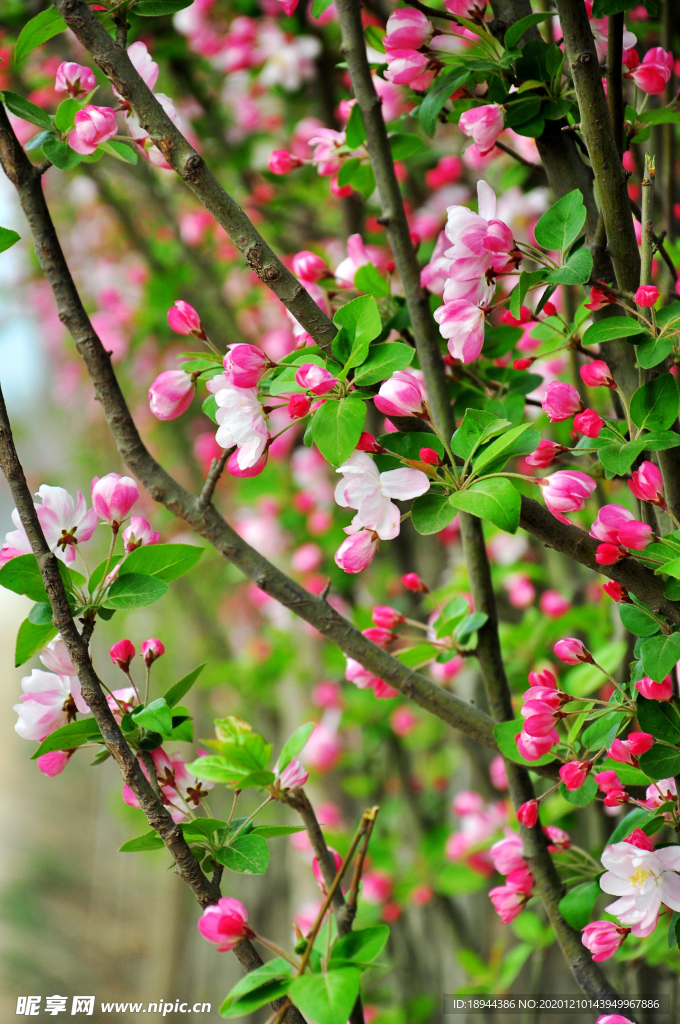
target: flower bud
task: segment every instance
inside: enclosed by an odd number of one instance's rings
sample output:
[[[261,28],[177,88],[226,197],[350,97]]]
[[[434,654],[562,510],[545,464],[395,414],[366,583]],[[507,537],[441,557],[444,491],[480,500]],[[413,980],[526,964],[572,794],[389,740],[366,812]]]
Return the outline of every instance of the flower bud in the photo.
[[[630,520],[621,525],[618,532],[620,543],[631,549],[639,551],[643,550],[654,540],[654,534],[651,526],[640,521]]]
[[[182,335],[193,335],[200,338],[205,338],[205,334],[197,311],[188,303],[182,300],[177,300],[173,306],[168,310],[168,322],[171,329],[175,332]]]
[[[587,408],[575,416],[573,421],[574,429],[578,432],[590,438],[597,438],[601,432],[604,422],[602,419],[593,409]]]
[[[239,451],[238,449],[232,453],[227,461],[226,467],[229,474],[238,478],[248,478],[257,476],[263,472],[268,462],[268,450],[265,450],[256,462],[251,466],[244,469],[241,468],[238,460]]]
[[[357,442],[356,450],[371,453],[383,453],[385,450],[377,441],[373,435],[367,432],[362,432],[358,444]]]
[[[460,115],[459,126],[464,134],[472,138],[482,156],[491,151],[494,147],[499,134],[503,129],[505,112],[503,107],[498,104],[494,103],[478,107],[474,107]]]
[[[391,14],[387,22],[385,35],[382,41],[386,50],[405,49],[411,49],[418,50],[430,40],[433,34],[433,26],[427,17],[418,10],[405,7],[396,10]]]
[[[248,917],[246,908],[239,900],[229,897],[222,897],[217,903],[207,907],[198,922],[198,929],[204,938],[215,945],[218,952],[230,951],[243,940],[251,937],[253,933],[248,924]]]
[[[402,585],[409,591],[425,593],[429,593],[429,589],[427,586],[417,573],[412,572],[403,575],[401,578]]]
[[[125,672],[129,670],[130,663],[136,652],[134,647],[130,640],[123,639],[112,646],[110,650],[110,656],[114,664],[115,664]]]
[[[313,363],[308,363],[300,366],[295,375],[295,380],[297,384],[308,390],[313,394],[319,396],[326,394],[334,389],[339,382],[328,370]]]
[[[656,286],[650,285],[643,285],[638,288],[635,294],[635,301],[640,307],[647,308],[654,306],[659,297],[659,290]]]
[[[568,450],[567,448],[548,440],[542,439],[537,448],[525,458],[525,462],[532,467],[544,468],[551,464],[554,459],[563,452]]]
[[[136,483],[129,477],[122,477],[116,473],[110,473],[102,478],[94,477],[91,487],[92,505],[99,518],[113,525],[118,525],[124,520],[139,497],[139,491]]]
[[[615,564],[627,556],[627,552],[620,545],[612,543],[606,542],[598,545],[595,556],[597,563],[603,565],[611,565]]]
[[[308,414],[312,403],[310,398],[303,394],[292,394],[288,403],[287,412],[291,419],[298,419],[302,418]]]
[[[422,416],[425,412],[425,398],[423,388],[418,379],[412,374],[405,371],[397,371],[386,381],[381,385],[378,394],[374,399],[375,407],[386,416]]]
[[[419,450],[419,458],[428,465],[437,466],[441,465],[441,459],[437,451],[431,448],[424,447]]]
[[[378,549],[378,537],[373,531],[361,530],[356,533],[347,537],[336,551],[335,556],[335,563],[347,573],[354,574],[361,572],[370,564]]]
[[[271,173],[278,175],[285,175],[289,173],[294,169],[302,165],[302,161],[290,153],[285,150],[280,149],[272,151],[269,158],[268,166]]]
[[[599,920],[588,924],[582,930],[583,934],[582,943],[590,951],[594,962],[600,962],[609,959],[618,949],[622,942],[631,930],[620,926],[614,922]],[[599,1019],[606,1024],[623,1024],[624,1018],[618,1015],[611,1015],[608,1023],[606,1017]]]
[[[570,665],[575,665],[583,662],[592,663],[593,660],[591,655],[580,640],[573,638],[565,638],[557,642],[554,646],[554,652],[561,660]]]
[[[614,600],[618,602],[630,603],[630,599],[626,588],[621,586],[617,581],[610,580],[602,585],[605,592]]]
[[[396,639],[396,635],[388,629],[378,626],[374,626],[362,631],[364,636],[381,648],[386,649],[392,641]]]
[[[115,136],[118,130],[115,111],[111,108],[89,104],[75,114],[74,127],[69,136],[68,141],[69,146],[76,152],[82,155],[91,155],[96,151],[98,145],[107,141]]]
[[[295,276],[303,282],[314,282],[331,276],[331,272],[326,263],[321,257],[310,251],[302,250],[293,257],[292,264],[292,269]]]
[[[662,508],[666,507],[663,491],[663,477],[656,465],[649,461],[644,461],[638,469],[631,474],[631,478],[628,482],[628,486],[635,497],[642,501],[647,501]]]
[[[266,370],[269,362],[266,355],[255,345],[239,343],[231,346],[223,358],[224,376],[228,382],[240,388],[255,388]]]
[[[389,606],[375,606],[372,612],[372,620],[375,626],[390,630],[406,621],[404,616],[397,610]]]
[[[538,802],[534,799],[524,803],[518,808],[517,813],[518,821],[526,827],[531,828],[536,824],[538,817]]]
[[[553,381],[547,387],[545,396],[542,401],[542,408],[552,422],[564,421],[584,408],[576,388],[572,385],[558,381]]]
[[[309,778],[309,774],[300,762],[293,758],[284,770],[279,775],[277,771],[277,779],[282,789],[286,790],[290,789],[293,790],[302,788]]]
[[[36,761],[39,770],[48,777],[54,777],[62,772],[68,763],[74,751],[56,750],[39,756]]]
[[[182,369],[163,371],[155,378],[148,391],[149,404],[152,414],[160,420],[169,420],[179,417],[189,408],[193,399],[195,387],[194,379]]]
[[[145,641],[141,644],[141,652],[145,663],[148,668],[151,664],[165,653],[165,648],[163,643],[157,638],[152,638]]]
[[[559,770],[560,777],[566,788],[571,791],[579,789],[584,783],[592,768],[592,762],[588,761],[572,761],[562,766]]]
[[[645,676],[640,680],[635,683],[635,687],[641,695],[650,700],[665,701],[671,700],[673,693],[673,686],[670,674],[661,682],[653,681],[649,676]]]
[[[161,536],[159,531],[154,531],[149,523],[145,518],[137,516],[132,516],[128,527],[123,531],[122,536],[125,553],[128,554],[137,548],[147,544],[156,544],[160,542]]]
[[[654,850],[654,844],[652,840],[642,829],[638,827],[631,832],[623,841],[628,843],[639,849],[650,851],[650,852]]]
[[[580,367],[580,374],[582,379],[587,386],[594,387],[600,387],[617,388],[606,361],[600,360],[594,360]]]

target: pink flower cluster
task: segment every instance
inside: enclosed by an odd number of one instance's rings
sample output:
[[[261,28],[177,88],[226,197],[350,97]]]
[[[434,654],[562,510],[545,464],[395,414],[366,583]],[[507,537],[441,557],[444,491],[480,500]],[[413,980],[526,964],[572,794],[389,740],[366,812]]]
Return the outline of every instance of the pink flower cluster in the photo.
[[[386,79],[396,85],[409,85],[416,90],[425,90],[431,83],[435,73],[427,70],[431,58],[422,51],[429,43],[434,31],[433,26],[424,14],[414,9],[405,7],[398,9],[391,14],[387,22],[385,35],[382,40],[387,64]]]
[[[490,875],[494,869],[487,847],[490,841],[507,821],[508,809],[505,800],[486,803],[480,793],[473,791],[463,791],[455,795],[451,808],[460,820],[460,828],[449,836],[445,850],[447,858],[454,862],[462,860],[471,868],[481,874]]]
[[[609,565],[614,564],[629,555],[629,549],[640,551],[645,549],[654,539],[652,528],[647,524],[636,520],[631,512],[621,505],[607,504],[600,509],[597,517],[590,530],[590,536],[601,541],[596,550],[596,560],[598,564]]]
[[[631,79],[637,87],[647,94],[656,95],[662,94],[673,72],[674,61],[672,54],[661,47],[652,47],[644,56],[642,62],[638,63],[637,53],[633,51],[635,57],[631,60],[630,55],[626,64],[629,69],[625,77]]]
[[[530,688],[523,693],[523,704],[521,712],[525,720],[522,731],[515,737],[519,752],[526,760],[533,761],[538,759],[549,751],[560,740],[555,727],[564,715],[561,709],[571,698],[557,687],[557,681],[553,673],[546,669],[540,672],[529,672]]]
[[[492,888],[489,892],[489,896],[502,923],[509,923],[521,912],[531,895],[534,879],[524,858],[523,842],[518,834],[506,828],[504,838],[493,845],[490,850],[490,855],[497,871],[506,877],[503,885]]]

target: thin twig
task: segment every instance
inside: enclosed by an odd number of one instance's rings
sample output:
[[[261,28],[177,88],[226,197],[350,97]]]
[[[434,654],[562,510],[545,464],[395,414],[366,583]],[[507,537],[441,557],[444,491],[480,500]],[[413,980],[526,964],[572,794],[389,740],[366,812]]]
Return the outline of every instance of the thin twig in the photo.
[[[218,460],[213,458],[210,469],[197,502],[197,507],[204,510],[210,504],[218,481],[225,467],[229,457],[233,449],[226,449]]]

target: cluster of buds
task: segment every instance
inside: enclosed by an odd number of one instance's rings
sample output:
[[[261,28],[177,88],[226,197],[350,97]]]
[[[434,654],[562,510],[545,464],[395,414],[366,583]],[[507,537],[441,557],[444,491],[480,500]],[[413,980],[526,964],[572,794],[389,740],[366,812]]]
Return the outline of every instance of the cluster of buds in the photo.
[[[489,852],[497,872],[505,876],[505,884],[490,889],[489,896],[502,923],[509,923],[521,912],[531,895],[534,883],[534,879],[525,859],[521,837],[507,828],[505,838],[494,844]]]
[[[635,519],[632,513],[622,505],[608,504],[600,509],[590,531],[591,536],[601,541],[596,550],[596,562],[603,565],[611,565],[629,556],[629,549],[640,551],[657,539],[649,525]]]

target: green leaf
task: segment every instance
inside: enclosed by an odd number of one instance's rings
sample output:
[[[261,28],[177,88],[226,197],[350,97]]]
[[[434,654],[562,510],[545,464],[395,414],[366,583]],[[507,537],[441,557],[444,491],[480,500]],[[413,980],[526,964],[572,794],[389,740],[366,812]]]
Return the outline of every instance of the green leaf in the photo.
[[[510,49],[514,48],[516,44],[527,29],[544,21],[552,16],[548,13],[535,13],[530,15],[523,17],[508,28],[505,35],[504,43],[505,49]]]
[[[89,742],[104,742],[97,722],[92,717],[72,722],[54,731],[44,740],[33,754],[31,759],[35,760],[44,754],[59,750],[71,750]]]
[[[630,412],[632,420],[639,428],[652,430],[669,428],[674,422],[677,417],[680,406],[680,397],[675,379],[669,372],[655,378],[643,385],[633,394],[630,404]]]
[[[140,16],[147,17],[171,15],[190,6],[193,0],[138,0],[134,7],[134,13]]]
[[[620,476],[624,475],[638,456],[646,448],[646,440],[642,438],[634,441],[622,443],[613,442],[599,446],[597,452],[599,459],[610,477],[615,475]]]
[[[375,298],[371,295],[362,295],[341,307],[336,313],[333,320],[336,326],[345,328],[352,343],[352,347],[349,365],[354,366],[360,365],[366,358],[370,342],[379,336],[382,330],[380,315]]]
[[[114,139],[100,143],[98,148],[117,159],[123,162],[134,165],[137,163],[138,157],[137,147],[116,139]],[[134,7],[137,12],[139,4]],[[140,1],[145,3],[145,0]]]
[[[64,171],[72,169],[80,164],[83,160],[83,156],[72,149],[66,141],[61,141],[55,138],[44,142],[42,147],[44,155],[59,169]]]
[[[126,842],[119,848],[119,852],[145,852],[164,848],[165,844],[159,834],[154,830]]]
[[[0,253],[10,248],[20,240],[20,236],[16,231],[2,227],[0,227]]]
[[[169,739],[172,729],[172,713],[164,698],[160,696],[142,709],[136,709],[132,711],[132,720],[136,725],[157,733]]]
[[[619,822],[607,841],[608,845],[622,841],[637,828],[641,828],[646,831],[645,826],[650,824],[653,818],[657,816],[655,812],[651,812],[640,808],[635,808]]]
[[[616,771],[622,783],[626,786],[632,785],[643,786],[648,786],[648,781],[647,776],[639,769],[634,766],[617,762],[610,758],[606,758],[598,767],[599,770],[612,770]]]
[[[647,369],[652,368],[665,360],[673,348],[673,340],[671,336],[657,337],[650,336],[638,345],[636,351],[637,360],[640,366]]]
[[[529,429],[530,424],[521,424],[504,433],[481,451],[472,462],[475,473],[479,473],[490,464],[502,460],[504,464],[511,455],[516,440]],[[540,435],[530,438],[530,447],[526,450],[529,452],[534,451],[540,440]],[[536,430],[531,433],[537,435]]]
[[[201,557],[205,549],[201,546],[190,544],[153,544],[136,548],[126,559],[120,570],[120,578],[131,573],[154,577],[168,583],[180,577],[192,569]]]
[[[278,771],[280,775],[291,761],[305,746],[315,726],[314,722],[302,724],[286,741],[278,760]]]
[[[462,647],[466,645],[476,633],[488,620],[487,613],[473,612],[466,617],[454,630],[454,637],[457,643]]]
[[[217,830],[226,826],[226,822],[222,820],[209,818],[198,818],[183,822],[180,825],[185,838],[193,840],[196,839],[210,839]]]
[[[306,974],[295,979],[289,989],[289,996],[302,1013],[320,1024],[346,1024],[359,994],[361,971],[359,967],[342,967],[323,974]]]
[[[673,633],[669,635],[656,636],[644,641],[640,648],[642,664],[645,674],[651,677],[655,682],[661,682],[680,659],[680,633]]]
[[[13,558],[0,568],[0,586],[19,594],[25,595],[35,602],[47,602],[48,598],[37,561],[33,554],[26,554]]]
[[[275,780],[275,776],[272,771],[254,771],[245,776],[240,776],[237,781],[230,783],[236,788],[242,789],[251,788],[261,788],[273,784]]]
[[[507,111],[505,122],[505,127],[514,127],[523,124],[532,120],[538,115],[541,109],[541,98],[534,96],[526,96],[521,98],[512,100],[507,104]]]
[[[261,836],[250,834],[246,835],[240,834],[231,845],[222,847],[217,853],[216,860],[232,871],[240,873],[257,875],[266,873],[269,862],[269,852],[266,842]]]
[[[305,830],[304,826],[285,826],[266,825],[253,828],[250,834],[255,835],[259,835],[266,839],[271,838],[294,834]]]
[[[431,491],[416,498],[411,505],[411,516],[414,528],[422,535],[427,535],[439,533],[443,529],[454,519],[457,513],[455,508],[450,503],[448,496]]]
[[[82,108],[81,102],[74,98],[70,97],[60,103],[55,114],[55,123],[60,132],[65,133],[69,132],[74,124],[75,116]]]
[[[586,210],[580,190],[576,189],[560,199],[541,216],[536,225],[534,233],[537,243],[545,249],[563,251],[567,249],[577,238],[581,232],[586,218]]]
[[[384,924],[351,932],[336,942],[332,949],[328,968],[332,968],[334,962],[356,961],[362,963],[372,962],[382,951],[389,937],[389,927]]]
[[[562,267],[549,273],[546,280],[555,284],[576,285],[585,284],[590,278],[593,267],[593,258],[589,249],[582,247],[570,255]]]
[[[66,30],[67,26],[60,14],[54,7],[50,7],[29,20],[22,29],[14,47],[14,61],[17,65],[22,63],[28,53],[59,33]]]
[[[358,103],[355,103],[352,107],[346,127],[346,145],[351,149],[358,149],[366,140],[366,134],[361,111]]]
[[[378,439],[379,444],[390,452],[394,452],[406,459],[412,459],[416,460],[420,458],[419,454],[422,447],[429,447],[435,450],[443,459],[445,452],[443,444],[435,434],[420,431],[405,433],[392,432],[388,434],[380,435]]]
[[[429,137],[434,137],[439,113],[451,95],[465,83],[471,72],[466,68],[458,68],[436,79],[434,84],[419,106],[417,115],[421,126]]]
[[[410,133],[396,133],[389,136],[388,139],[393,160],[403,160],[422,149],[424,144],[420,136]]]
[[[598,786],[592,775],[589,775],[581,786],[574,790],[569,790],[562,782],[559,787],[559,791],[562,797],[570,803],[576,806],[581,807],[586,806],[592,802],[598,792]]]
[[[513,721],[503,722],[494,726],[494,735],[500,751],[507,758],[512,761],[529,767],[535,765],[540,766],[554,761],[554,755],[549,753],[534,761],[529,761],[522,757],[518,750],[515,738],[522,730],[524,725],[524,719],[520,718]]]
[[[369,263],[359,267],[355,274],[354,283],[355,290],[380,298],[387,297],[390,293],[390,287],[388,282],[382,277],[377,269],[374,265]]]
[[[592,18],[602,18],[621,13],[634,6],[634,2],[630,0],[594,0],[592,10]]]
[[[515,533],[519,525],[521,501],[520,494],[506,478],[492,478],[479,480],[468,489],[454,492],[449,499],[452,505],[456,508],[488,520],[506,532]]]
[[[243,775],[241,771],[230,766],[221,755],[206,755],[199,758],[187,765],[188,770],[198,778],[219,783],[231,784],[238,781]]]
[[[675,701],[659,701],[646,698],[640,693],[637,698],[637,717],[642,730],[651,734],[657,739],[674,744],[680,744],[680,715]]]
[[[26,618],[21,624],[17,634],[15,650],[15,666],[17,667],[23,664],[39,651],[52,639],[57,635],[58,629],[51,624],[41,625],[36,625]]]
[[[532,120],[516,125],[513,130],[517,134],[532,138],[537,138],[541,136],[545,129],[545,118],[541,115],[539,115]]]
[[[24,148],[27,152],[40,149],[46,141],[56,138],[55,132],[51,130],[45,130],[38,133],[34,136],[25,144]]]
[[[388,342],[375,345],[370,348],[368,357],[355,373],[353,382],[358,386],[365,386],[374,384],[387,379],[396,371],[404,369],[410,365],[415,355],[415,351],[411,346],[397,342]],[[357,273],[356,282],[360,271],[366,269],[362,267]]]
[[[286,992],[291,976],[291,965],[281,957],[277,957],[248,973],[238,981],[220,1007],[220,1015],[227,1018],[245,1015]],[[273,988],[283,986],[283,991],[277,991],[276,995],[272,995]]]
[[[598,321],[590,326],[586,331],[582,340],[583,345],[601,344],[609,341],[637,335],[643,330],[639,322],[632,318],[620,316],[612,316]]]
[[[171,708],[175,706],[189,691],[196,681],[206,664],[203,664],[184,677],[170,688],[164,696],[167,705]]]
[[[366,415],[366,406],[362,399],[354,395],[338,401],[326,401],[315,413],[312,420],[312,438],[324,458],[333,465],[338,466],[346,460],[356,447],[362,432]]]
[[[2,95],[3,101],[8,110],[17,116],[34,124],[45,130],[52,130],[53,126],[52,122],[48,114],[35,104],[10,91],[5,91]]]
[[[661,108],[642,112],[638,118],[641,122],[647,125],[656,125],[668,123],[680,123],[680,112]]]
[[[440,650],[427,643],[422,643],[400,652],[396,655],[399,661],[406,666],[412,668],[416,668],[421,667],[435,660]]]
[[[335,0],[313,0],[311,12],[313,18],[318,19],[323,13]]]
[[[672,777],[680,774],[680,750],[659,744],[655,745],[639,757],[639,765],[648,777],[655,781]]]
[[[600,887],[597,882],[584,882],[569,890],[559,902],[559,910],[562,916],[571,927],[579,931],[588,924],[593,910],[601,893]]]
[[[469,459],[477,448],[483,443],[506,429],[510,425],[510,421],[502,419],[487,411],[467,408],[462,423],[451,438],[451,446],[453,453],[464,459]]]
[[[126,610],[148,606],[161,598],[168,590],[167,583],[156,577],[131,573],[122,575],[113,582],[103,603],[103,607],[118,610]]]
[[[51,606],[49,602],[41,602],[35,604],[29,613],[28,617],[28,621],[37,626],[53,626],[53,614]]]
[[[632,604],[621,604],[619,607],[619,613],[621,621],[625,628],[635,635],[641,637],[650,637],[659,631],[660,627],[657,621],[646,611],[642,608]]]
[[[525,297],[530,288],[541,282],[545,279],[545,271],[540,270],[531,272],[522,271],[518,283],[511,293],[509,309],[512,315],[518,318],[520,317],[521,309]]]

